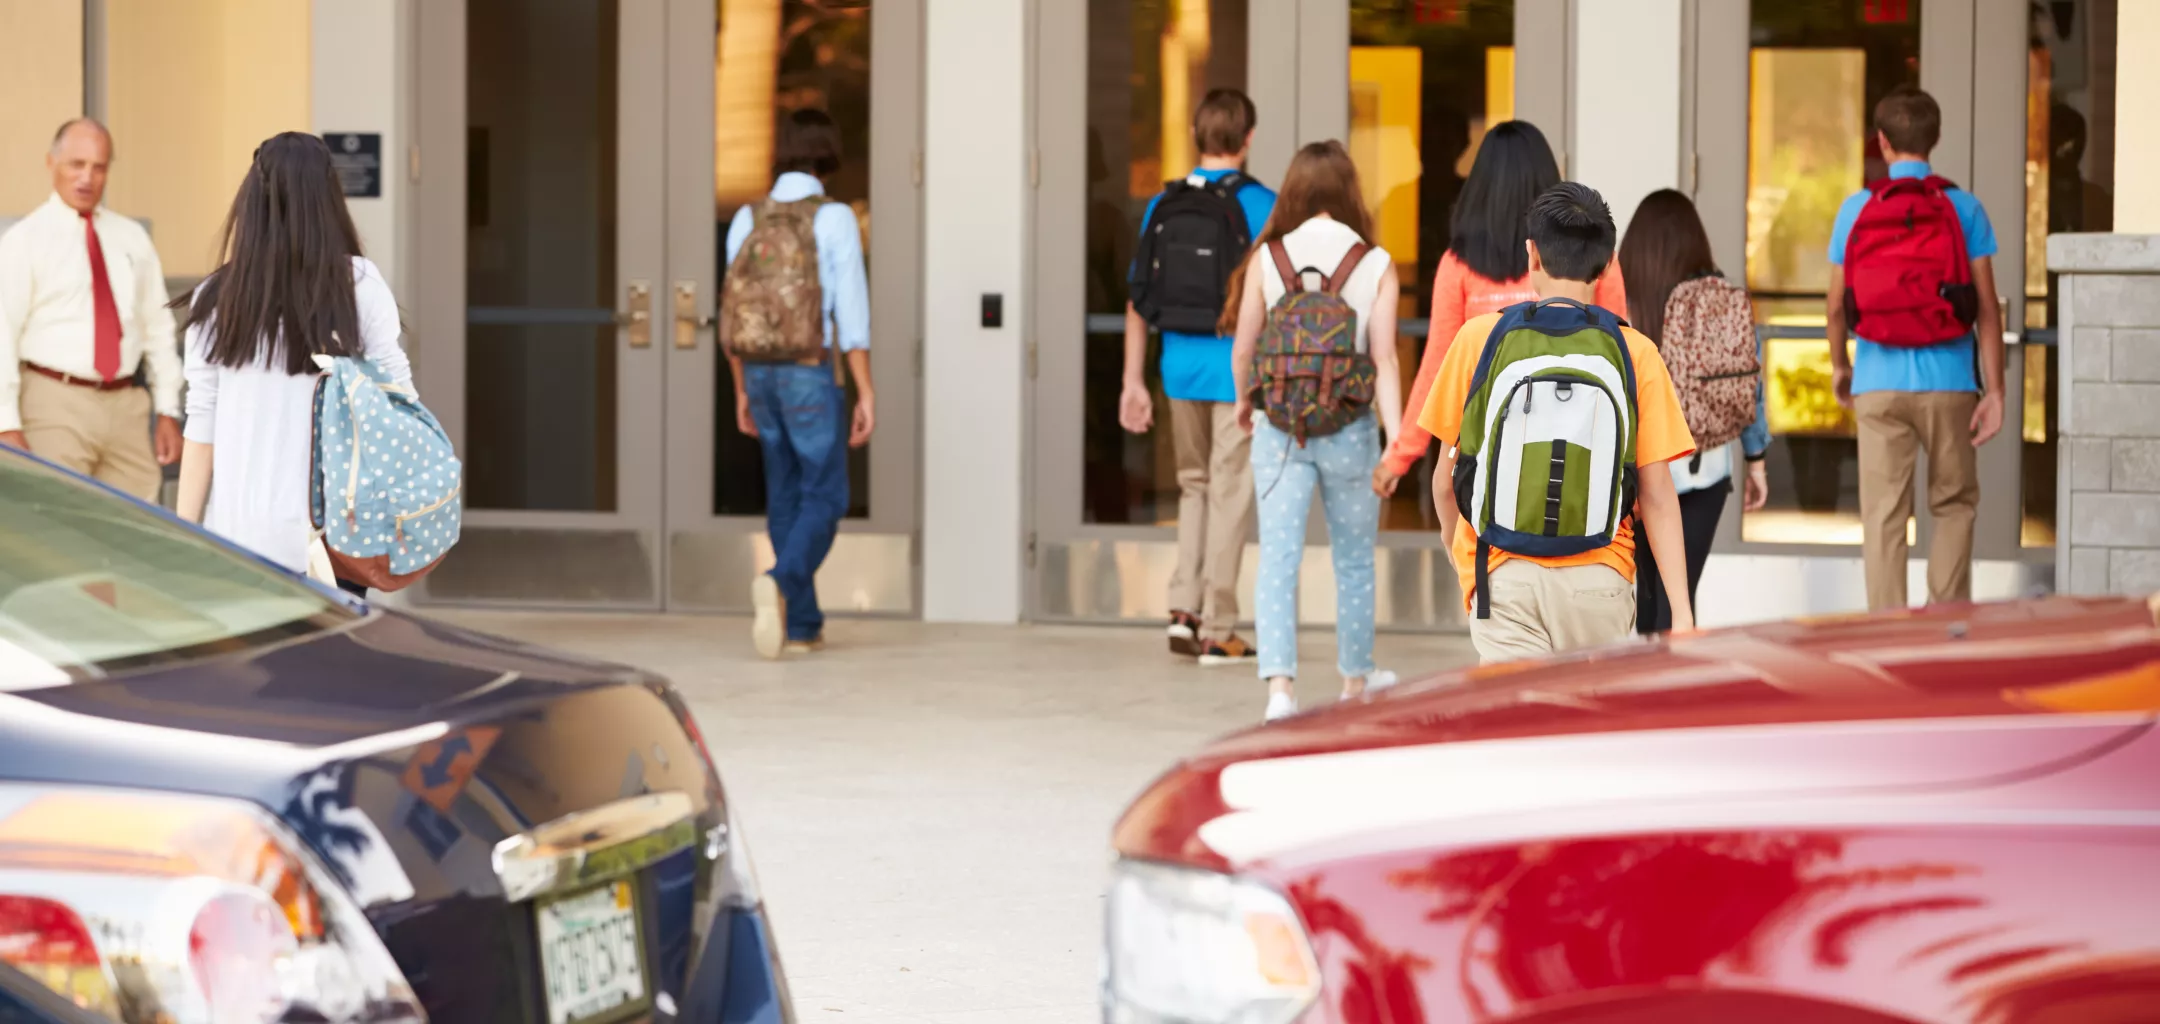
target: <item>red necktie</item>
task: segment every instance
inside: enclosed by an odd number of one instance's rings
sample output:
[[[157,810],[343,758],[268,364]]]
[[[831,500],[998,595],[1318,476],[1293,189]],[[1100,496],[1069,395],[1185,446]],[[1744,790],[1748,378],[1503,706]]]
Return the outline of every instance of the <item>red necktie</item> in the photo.
[[[109,382],[117,378],[120,372],[122,331],[117,307],[92,213],[81,213],[85,223],[88,256],[92,275],[95,327],[94,367],[100,378]]]

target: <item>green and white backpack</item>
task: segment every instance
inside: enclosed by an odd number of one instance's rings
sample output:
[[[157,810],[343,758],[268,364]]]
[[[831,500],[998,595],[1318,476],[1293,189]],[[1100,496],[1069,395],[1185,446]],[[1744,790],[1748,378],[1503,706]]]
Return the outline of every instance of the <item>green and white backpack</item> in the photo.
[[[1490,618],[1490,551],[1495,548],[1517,555],[1548,557],[1571,555],[1609,546],[1634,503],[1637,419],[1636,378],[1619,317],[1602,308],[1561,299],[1516,304],[1502,312],[1481,355],[1465,406],[1452,486],[1459,511],[1478,533],[1475,573],[1477,617]]]

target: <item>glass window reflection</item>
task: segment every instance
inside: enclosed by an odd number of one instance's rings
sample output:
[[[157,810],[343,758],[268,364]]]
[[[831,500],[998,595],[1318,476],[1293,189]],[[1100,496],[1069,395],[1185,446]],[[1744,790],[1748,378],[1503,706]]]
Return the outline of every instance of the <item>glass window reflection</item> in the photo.
[[[2024,327],[2026,344],[2019,347],[2024,381],[2021,542],[2027,547],[2050,547],[2055,543],[2057,483],[2056,396],[2052,390],[2059,349],[2050,344],[2056,320],[2055,276],[2046,270],[2046,239],[2054,232],[2106,232],[2112,230],[2115,104],[2116,0],[2069,0],[2033,6],[2029,27],[2026,162],[2026,258]]]
[[[1851,414],[1837,404],[1831,388],[1830,354],[1821,332],[1825,321],[1829,238],[1838,207],[1845,197],[1886,172],[1868,120],[1874,104],[1895,86],[1918,83],[1921,0],[1876,4],[1751,0],[1746,277],[1763,327],[1769,424],[1778,442],[1769,451],[1770,506],[1742,518],[1742,538],[1758,543],[1859,544],[1857,444]]]
[[[1194,107],[1210,88],[1246,86],[1247,0],[1095,0],[1089,4],[1087,123],[1088,173],[1086,226],[1083,521],[1088,523],[1170,525],[1176,522],[1179,493],[1169,420],[1170,405],[1159,380],[1159,340],[1151,340],[1145,363],[1156,412],[1153,429],[1146,435],[1128,434],[1117,421],[1123,366],[1124,313],[1128,298],[1126,275],[1146,207],[1169,176],[1186,174],[1196,163],[1190,125]],[[1271,183],[1281,169],[1253,168],[1258,177]]]
[[[1448,244],[1452,208],[1488,125],[1513,118],[1515,0],[1352,0],[1350,7],[1350,150],[1375,219],[1377,242],[1396,258],[1401,285],[1401,333],[1397,341],[1403,394],[1408,397],[1425,345],[1431,283]],[[1437,529],[1429,488],[1437,451],[1430,451],[1383,506],[1382,529]]]
[[[870,237],[870,0],[717,0],[714,217],[718,275],[726,276],[725,235],[736,210],[767,195],[773,183],[774,147],[779,120],[800,109],[822,109],[834,119],[842,138],[843,164],[825,184],[828,198],[849,205],[861,225],[866,253]],[[727,360],[716,358],[712,513],[716,515],[763,515],[767,506],[759,441],[738,432],[732,413],[733,378]],[[850,518],[869,515],[869,446],[849,450]],[[873,332],[872,345],[901,343],[908,339],[884,337]],[[848,379],[848,408],[856,402],[854,380]]]

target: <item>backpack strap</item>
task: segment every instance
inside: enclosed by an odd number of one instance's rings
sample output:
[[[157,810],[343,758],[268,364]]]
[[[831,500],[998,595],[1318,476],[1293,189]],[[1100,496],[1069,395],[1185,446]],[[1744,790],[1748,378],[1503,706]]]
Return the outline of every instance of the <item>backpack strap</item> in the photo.
[[[1327,294],[1339,296],[1350,278],[1372,248],[1371,244],[1361,241],[1351,247],[1327,282],[1326,288]]]
[[[1268,249],[1287,295],[1303,291],[1302,281],[1298,271],[1294,268],[1281,238],[1268,243]]]

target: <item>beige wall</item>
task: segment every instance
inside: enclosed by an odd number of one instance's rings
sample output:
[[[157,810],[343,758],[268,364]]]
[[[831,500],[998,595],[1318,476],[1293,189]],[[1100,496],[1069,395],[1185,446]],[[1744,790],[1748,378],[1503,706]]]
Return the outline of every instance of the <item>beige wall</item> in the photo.
[[[2160,50],[2160,0],[2126,0],[2118,6],[2117,116],[2116,189],[2114,231],[2118,233],[2160,233],[2160,118],[2148,113],[2160,107],[2160,62],[2151,57]],[[2147,112],[2147,116],[2137,116],[2131,112]]]
[[[44,200],[51,190],[43,160],[56,126],[82,112],[82,5],[51,0],[0,0],[0,91],[0,218],[17,217]]]
[[[198,277],[214,267],[223,219],[257,144],[277,131],[310,131],[310,5],[286,0],[160,0],[156,3],[107,4],[107,113],[117,146],[107,204],[120,213],[149,220],[168,277]]]

